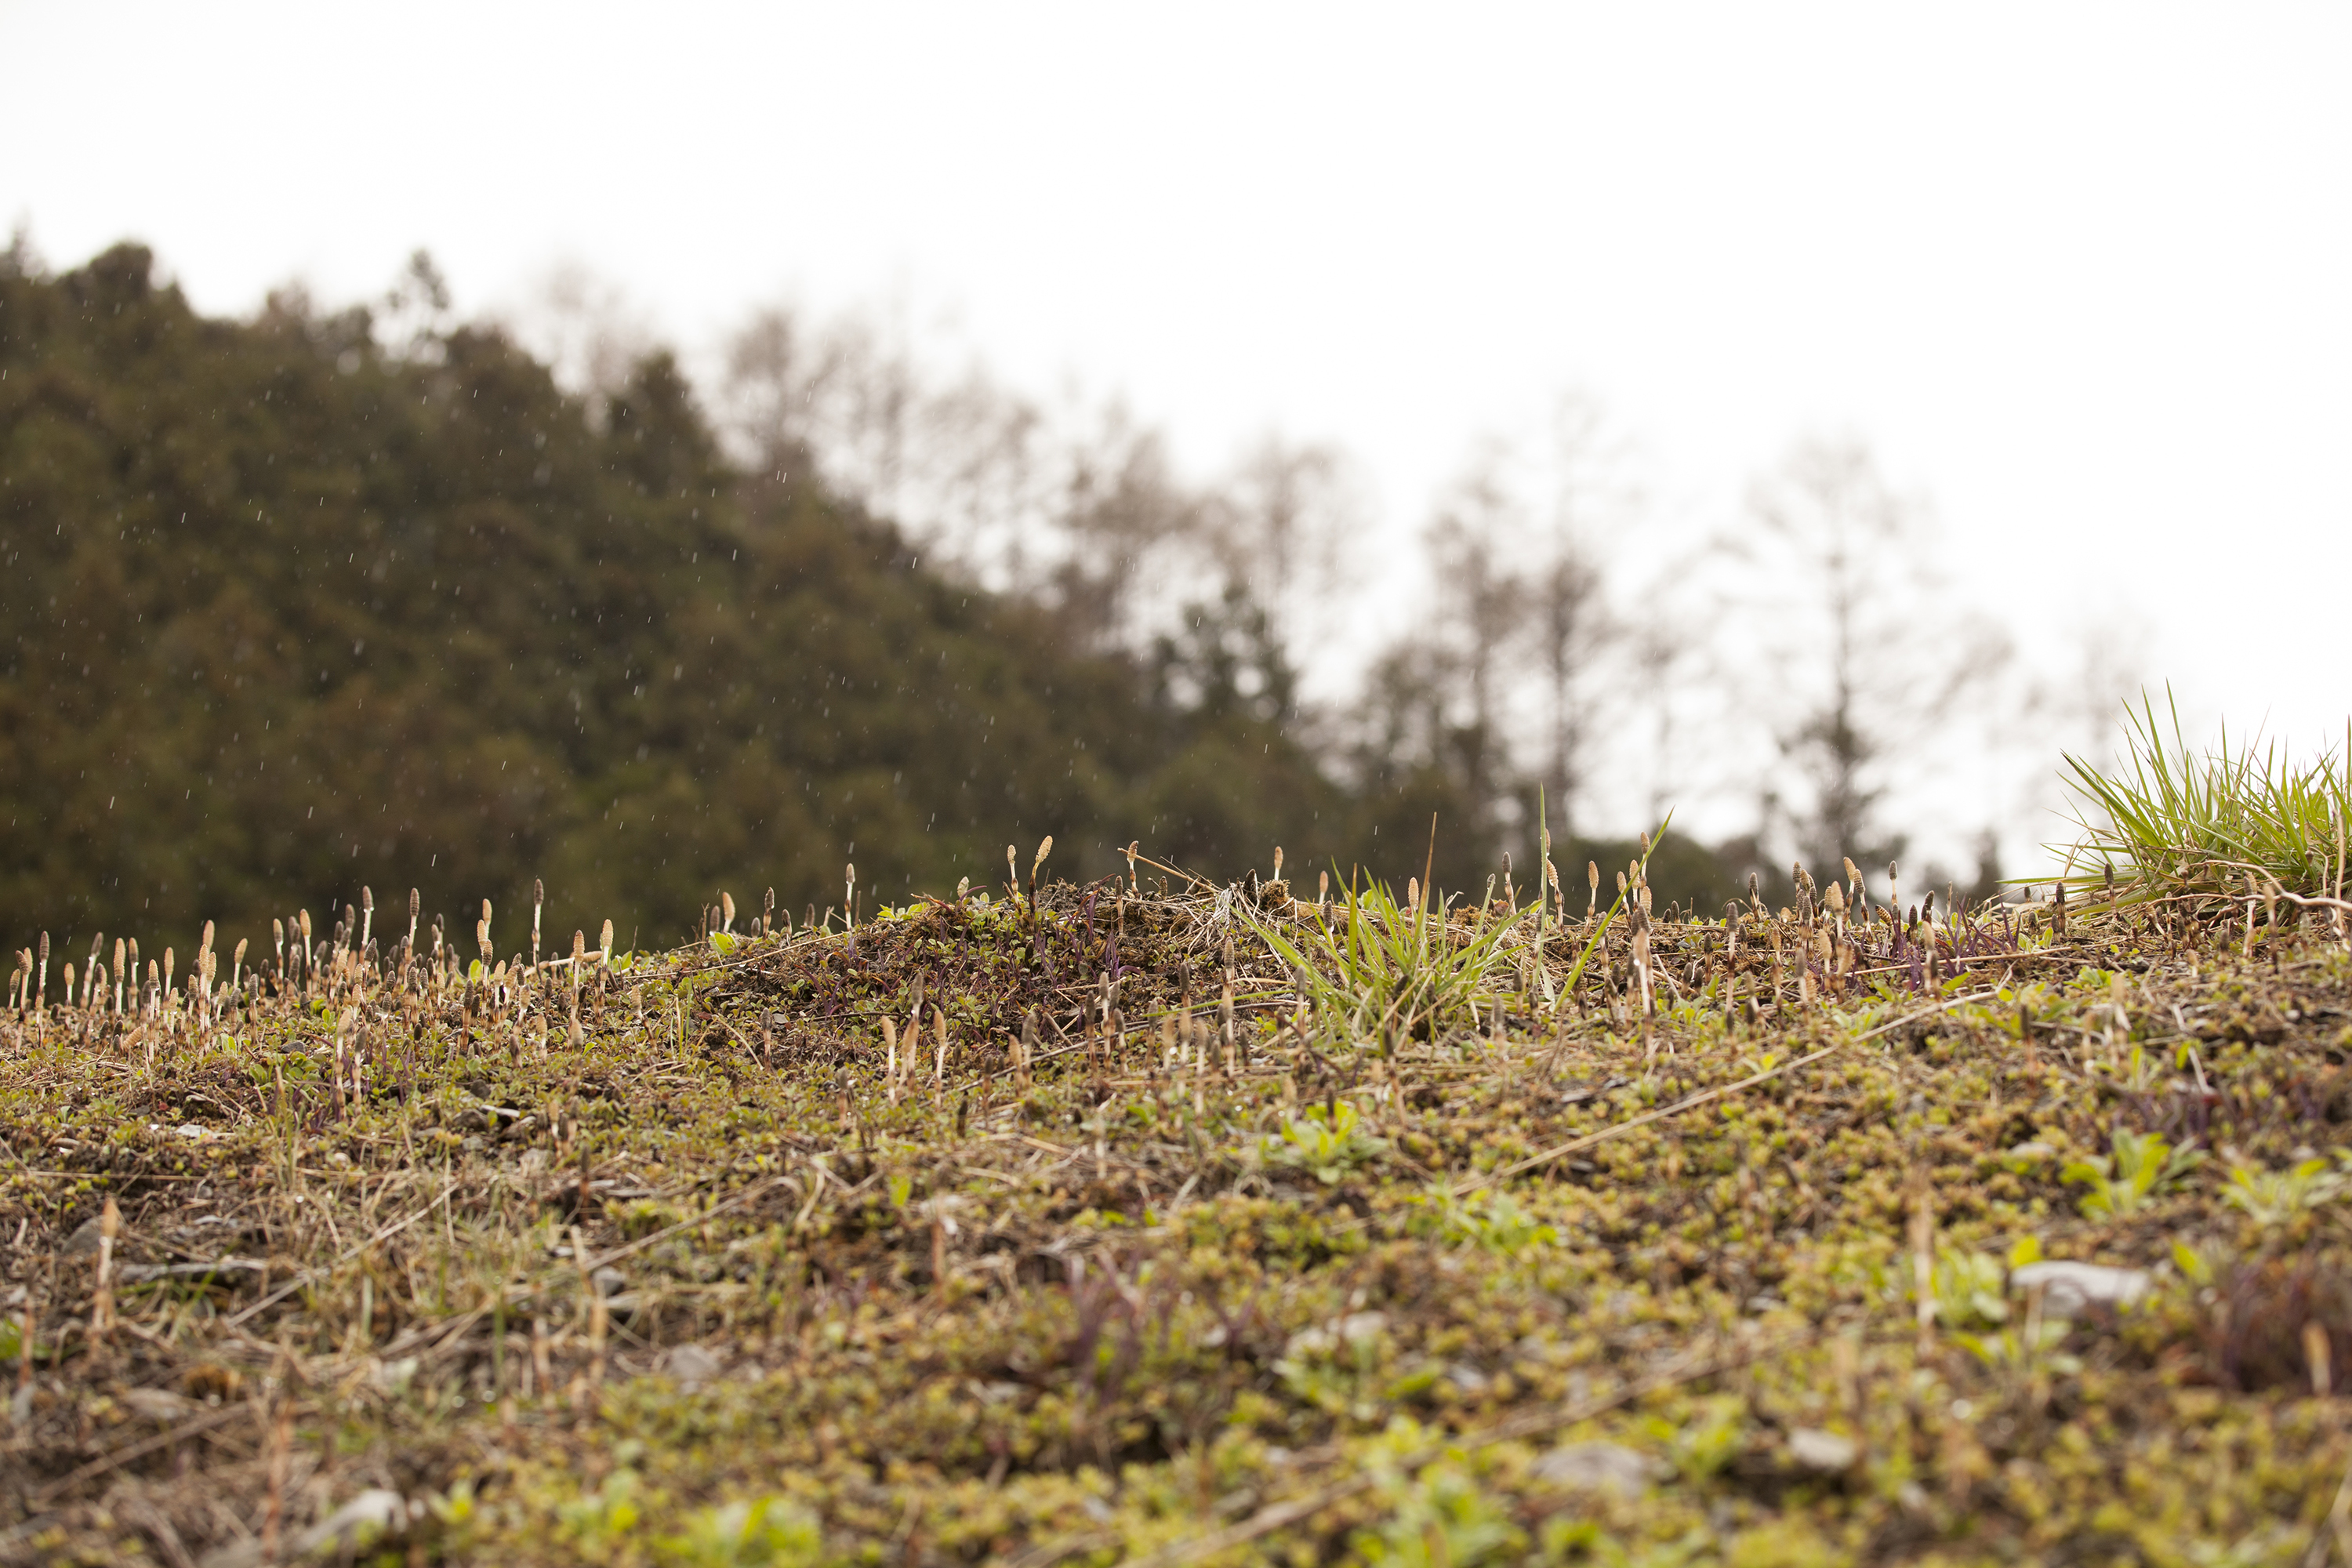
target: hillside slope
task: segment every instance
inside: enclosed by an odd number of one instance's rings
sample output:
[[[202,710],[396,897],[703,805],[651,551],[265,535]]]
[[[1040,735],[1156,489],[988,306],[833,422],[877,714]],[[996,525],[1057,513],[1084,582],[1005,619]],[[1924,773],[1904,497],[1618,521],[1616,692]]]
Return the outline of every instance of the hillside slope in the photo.
[[[839,901],[845,860],[887,897],[995,876],[1006,837],[1059,834],[1065,866],[1106,871],[1129,838],[1240,864],[1336,842],[1337,796],[1297,744],[1247,712],[1184,711],[1156,701],[1143,669],[1071,647],[1052,617],[927,573],[888,527],[844,510],[806,485],[751,484],[729,469],[675,364],[657,355],[597,415],[496,331],[455,324],[388,346],[364,310],[325,315],[288,296],[251,322],[200,318],[130,245],[55,278],[0,257],[0,907],[34,931],[194,933],[207,918],[245,937],[299,906],[338,910],[363,887],[420,889],[463,929],[481,899],[513,908],[542,879],[564,930],[606,918],[665,942],[691,931],[719,885],[774,887],[788,910]]]

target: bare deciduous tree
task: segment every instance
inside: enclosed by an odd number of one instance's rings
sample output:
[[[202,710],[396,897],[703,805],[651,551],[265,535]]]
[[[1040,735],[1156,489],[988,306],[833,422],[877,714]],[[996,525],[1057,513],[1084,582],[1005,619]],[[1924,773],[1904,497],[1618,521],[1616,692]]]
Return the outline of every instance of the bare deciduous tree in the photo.
[[[1348,543],[1365,528],[1367,509],[1359,478],[1342,453],[1328,445],[1291,443],[1271,431],[1250,445],[1205,501],[1207,524],[1227,578],[1265,609],[1275,637],[1289,650],[1316,647],[1339,610],[1339,598],[1352,583]]]
[[[808,468],[830,491],[894,522],[939,563],[990,588],[1042,595],[1057,605],[1076,644],[1145,648],[1155,615],[1161,623],[1181,604],[1216,591],[1215,547],[1203,499],[1176,479],[1160,433],[1138,422],[1117,398],[1066,412],[1058,421],[972,365],[955,380],[932,375],[897,327],[856,315],[811,330],[788,310],[772,310],[756,318],[730,342],[724,402],[739,447],[774,472]]]
[[[636,365],[659,347],[659,338],[642,311],[631,304],[625,290],[576,262],[564,262],[549,270],[512,322],[517,337],[549,362],[560,384],[587,399],[590,407],[600,416],[606,402],[625,385]]]
[[[1926,519],[1889,488],[1868,450],[1857,442],[1811,440],[1797,445],[1776,472],[1754,485],[1749,500],[1757,526],[1727,547],[1747,567],[1743,586],[1781,718],[1778,747],[1810,787],[1811,809],[1796,819],[1803,851],[1819,864],[1835,866],[1842,855],[1874,859],[1886,850],[1874,812],[1903,763],[1922,762],[1927,741],[2009,658],[2008,640],[1991,624],[1955,605],[1931,566]]]
[[[1508,489],[1502,471],[1507,451],[1497,443],[1484,446],[1448,494],[1425,535],[1440,605],[1432,637],[1452,654],[1448,662],[1458,684],[1460,716],[1457,721],[1467,793],[1482,810],[1493,797],[1509,757],[1502,720],[1507,651],[1519,630],[1528,601],[1528,583],[1517,566],[1517,545],[1527,531],[1524,509]]]
[[[1135,424],[1123,406],[1115,403],[1105,408],[1090,439],[1070,445],[1058,524],[1066,553],[1053,574],[1053,591],[1062,615],[1080,642],[1110,647],[1139,632],[1147,568],[1161,554],[1198,542],[1202,504],[1175,480],[1159,432]],[[1150,586],[1180,604],[1193,595],[1178,596],[1179,581],[1171,576],[1154,579]]]
[[[1549,818],[1563,839],[1571,836],[1593,772],[1600,713],[1599,676],[1624,628],[1610,605],[1598,538],[1632,521],[1633,496],[1623,477],[1623,452],[1598,403],[1588,395],[1570,394],[1559,400],[1553,418],[1549,513],[1527,574],[1528,633],[1542,689],[1549,733],[1541,781],[1549,804]]]

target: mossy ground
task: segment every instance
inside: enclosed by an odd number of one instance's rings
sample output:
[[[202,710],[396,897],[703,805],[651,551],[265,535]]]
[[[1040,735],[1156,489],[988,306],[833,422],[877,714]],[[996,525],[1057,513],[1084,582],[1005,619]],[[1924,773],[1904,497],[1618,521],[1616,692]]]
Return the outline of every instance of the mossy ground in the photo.
[[[479,985],[338,956],[304,985],[267,981],[207,1021],[49,1008],[0,1028],[0,1225],[6,1319],[34,1329],[0,1463],[0,1561],[254,1563],[276,1553],[392,1563],[1351,1561],[1410,1563],[2316,1562],[2337,1549],[2352,1404],[2314,1392],[2352,1379],[2352,1237],[2330,1167],[2352,1108],[2352,961],[2325,930],[2208,930],[2135,913],[1995,915],[1915,967],[1876,927],[1852,975],[1807,997],[1760,921],[1654,926],[1659,1010],[1640,1021],[1621,931],[1556,1010],[1516,989],[1486,997],[1475,1022],[1381,1044],[1294,1025],[1287,974],[1223,897],[1099,884],[1014,902],[922,903],[835,933],[759,937],[589,966],[573,1045],[569,970],[512,971]],[[2147,1270],[2140,1301],[2061,1316],[2007,1279],[2032,1252]],[[2084,1212],[2118,1129],[2208,1157]],[[95,1332],[99,1215],[118,1204],[111,1330]],[[1240,1060],[1217,1037],[1230,940]],[[1939,1310],[1923,1331],[1913,1289],[1923,1242]],[[1122,1032],[1100,1031],[1101,976],[1115,970]],[[1545,963],[1562,980],[1582,929],[1555,936]],[[1596,1142],[1495,1181],[1492,1173],[1595,1133]],[[1171,1026],[1188,992],[1207,1040]],[[367,1523],[319,1529],[356,1497]],[[1606,1136],[1715,1088],[1729,1092]]]

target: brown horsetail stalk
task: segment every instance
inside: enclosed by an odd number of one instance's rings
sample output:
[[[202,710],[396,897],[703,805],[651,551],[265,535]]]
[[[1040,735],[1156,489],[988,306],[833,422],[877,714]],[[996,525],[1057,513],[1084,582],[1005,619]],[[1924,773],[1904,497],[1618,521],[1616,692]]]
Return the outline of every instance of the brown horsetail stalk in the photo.
[[[110,1193],[105,1198],[100,1217],[98,1256],[89,1330],[94,1342],[102,1342],[111,1334],[116,1319],[113,1288],[114,1252],[121,1231],[121,1215],[115,1197]]]
[[[1054,842],[1053,836],[1047,835],[1043,838],[1034,858],[1029,876],[1028,893],[1034,925],[1034,916],[1036,906],[1036,892],[1039,871],[1051,852]]]
[[[581,1016],[581,994],[586,948],[584,931],[575,931],[572,947],[569,979],[570,1036],[572,1047],[577,1051],[585,1043]]]

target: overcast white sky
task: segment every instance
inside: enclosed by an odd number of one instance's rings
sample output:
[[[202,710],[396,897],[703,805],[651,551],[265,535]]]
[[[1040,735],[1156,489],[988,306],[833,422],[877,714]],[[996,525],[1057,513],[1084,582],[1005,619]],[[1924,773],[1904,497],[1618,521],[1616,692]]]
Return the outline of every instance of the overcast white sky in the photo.
[[[242,312],[293,276],[328,301],[378,293],[417,245],[440,258],[465,310],[509,306],[567,258],[614,279],[689,347],[784,293],[822,308],[893,298],[943,314],[1013,383],[1121,387],[1204,470],[1266,425],[1351,448],[1401,537],[1481,429],[1528,426],[1565,385],[1596,393],[1640,440],[1681,526],[1731,521],[1744,479],[1808,430],[1862,435],[1906,487],[1932,496],[1962,574],[2047,648],[2068,621],[2134,614],[2156,629],[2151,675],[2177,682],[2195,712],[2319,740],[2352,710],[2342,604],[2352,551],[2352,9],[2340,5],[1220,6],[21,5],[0,0],[0,211],[62,266],[124,236],[147,239],[202,308]]]

